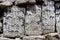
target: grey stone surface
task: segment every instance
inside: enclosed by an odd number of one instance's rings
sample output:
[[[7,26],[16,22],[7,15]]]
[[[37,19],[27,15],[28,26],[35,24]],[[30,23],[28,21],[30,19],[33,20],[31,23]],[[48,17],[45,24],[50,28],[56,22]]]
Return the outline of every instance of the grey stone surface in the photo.
[[[25,36],[24,35],[23,40],[44,40],[46,38],[43,36]]]
[[[16,0],[15,3],[15,5],[22,4],[28,2],[28,0],[21,0],[23,1],[19,0]]]
[[[22,4],[26,3],[24,4],[30,4],[31,3],[32,4],[36,2],[36,0],[21,0],[23,1],[19,0],[16,0],[15,3],[15,5]]]
[[[60,40],[59,36],[57,35],[53,36],[50,35],[46,36],[46,39],[49,40]]]
[[[56,28],[58,33],[60,34],[60,10],[59,6],[60,8],[60,3],[57,3],[56,6]]]
[[[9,1],[10,2],[14,2],[16,0],[0,0],[0,2],[4,2]]]
[[[3,32],[4,36],[9,37],[22,37],[24,33],[24,24],[22,23],[24,23],[23,19],[24,21],[25,8],[21,7],[14,6],[11,8],[6,9],[9,11],[5,12],[4,12],[3,25]]]
[[[37,1],[35,0],[29,0],[30,3],[35,3]]]
[[[0,0],[0,8],[4,8],[3,9],[7,7],[12,5],[15,0]]]
[[[25,21],[25,34],[28,35],[38,35],[42,34],[42,30],[41,23],[41,7],[42,6],[38,5],[29,6],[31,5],[27,6],[27,11]]]
[[[47,2],[49,1],[45,1],[42,7],[42,22],[43,34],[53,32],[55,31],[55,16],[54,9],[55,11],[54,6],[54,2],[53,1]]]
[[[0,3],[0,6],[4,7],[5,6],[11,6],[12,4],[13,3],[9,1],[5,1],[5,2]]]

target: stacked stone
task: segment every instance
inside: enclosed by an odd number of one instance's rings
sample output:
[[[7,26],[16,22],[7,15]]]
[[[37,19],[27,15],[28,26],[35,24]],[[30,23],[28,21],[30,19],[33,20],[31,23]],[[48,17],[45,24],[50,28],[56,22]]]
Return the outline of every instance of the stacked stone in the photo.
[[[41,5],[34,5],[30,6],[31,5],[27,6],[27,11],[25,21],[25,34],[27,35],[31,35],[29,36],[34,35],[38,35],[42,34],[41,21]]]
[[[55,31],[55,16],[54,9],[55,11],[54,6],[54,1],[45,1],[43,5],[42,6],[42,22],[43,34],[50,33]]]
[[[0,7],[5,8],[7,9],[3,9],[6,11],[4,11],[3,24],[3,37],[1,37],[0,36],[0,40],[60,40],[60,37],[58,36],[60,33],[60,26],[59,28],[60,21],[59,23],[60,19],[59,20],[60,16],[59,17],[60,10],[60,5],[59,7],[60,4],[57,4],[56,7],[57,7],[56,10],[56,17],[54,12],[55,10],[54,5],[54,1],[48,0],[0,0],[1,4],[0,2]],[[39,4],[35,2],[37,1],[41,2],[39,1],[44,1],[43,5],[42,6]],[[19,7],[17,6],[22,4],[23,4],[23,5],[27,3],[28,5],[26,5],[23,7],[24,6]],[[0,20],[0,31],[1,33],[2,24]],[[16,39],[3,38],[5,37],[9,37],[13,38],[11,37],[16,38]],[[56,34],[54,34],[54,33],[56,28],[58,33]],[[32,5],[29,4],[34,4]],[[56,26],[55,24],[56,21]],[[53,34],[49,34],[52,33],[53,33]],[[44,35],[41,35],[42,34]]]
[[[56,3],[55,7],[56,5],[56,28],[58,33],[60,34],[60,3]]]
[[[3,13],[6,15],[4,15],[3,20],[3,33],[5,37],[22,37],[24,34],[24,20],[25,8],[23,7],[12,6],[11,8],[7,8],[8,11]]]

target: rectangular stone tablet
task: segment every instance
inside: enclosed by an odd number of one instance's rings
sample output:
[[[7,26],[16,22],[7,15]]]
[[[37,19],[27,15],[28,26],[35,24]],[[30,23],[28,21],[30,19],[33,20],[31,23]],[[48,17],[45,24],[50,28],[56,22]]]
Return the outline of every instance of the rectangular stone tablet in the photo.
[[[31,5],[27,6],[27,11],[25,21],[25,34],[28,35],[38,35],[42,34],[41,21],[41,5],[34,5],[30,6]]]
[[[24,34],[24,20],[25,8],[21,7],[14,6],[11,8],[6,9],[9,10],[3,14],[5,14],[5,15],[3,19],[3,32],[4,36],[9,37],[22,37]]]
[[[54,10],[55,10],[54,6],[54,2],[52,1],[48,2],[45,2],[42,6],[42,22],[43,34],[53,32],[55,31],[55,15]]]

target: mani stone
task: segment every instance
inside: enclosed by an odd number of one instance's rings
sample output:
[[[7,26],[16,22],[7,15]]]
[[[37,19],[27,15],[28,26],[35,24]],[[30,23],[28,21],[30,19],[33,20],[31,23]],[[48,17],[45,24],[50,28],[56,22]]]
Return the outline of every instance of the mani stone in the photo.
[[[32,4],[36,2],[36,0],[16,0],[15,3],[15,5],[21,4],[25,4],[23,3],[28,4]]]
[[[33,36],[42,34],[41,21],[41,5],[34,5],[30,6],[31,5],[27,6],[27,11],[25,21],[25,34],[28,35],[33,35]]]
[[[48,0],[46,3],[46,0],[42,6],[42,24],[43,34],[50,33],[55,31],[55,16],[54,9],[55,11],[54,6],[54,2],[52,1],[48,2]]]
[[[46,38],[43,36],[25,36],[24,35],[23,40],[44,40]]]
[[[24,26],[23,22],[24,24],[24,20],[25,8],[24,7],[20,7],[14,6],[11,8],[7,8],[8,11],[6,12],[4,12],[3,23],[3,35],[6,37],[22,37],[24,33]]]
[[[60,3],[56,3],[55,7],[56,5],[56,28],[58,33],[60,34]]]

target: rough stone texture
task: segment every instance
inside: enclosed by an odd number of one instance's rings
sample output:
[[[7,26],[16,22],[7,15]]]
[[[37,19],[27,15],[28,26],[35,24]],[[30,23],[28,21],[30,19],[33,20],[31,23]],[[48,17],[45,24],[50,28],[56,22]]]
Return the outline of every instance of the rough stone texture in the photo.
[[[54,6],[54,2],[53,1],[47,2],[49,1],[45,1],[42,7],[42,24],[43,30],[43,34],[53,32],[55,31],[55,16],[54,9],[55,11]]]
[[[6,9],[9,11],[5,12],[4,11],[4,16],[3,20],[4,18],[3,23],[3,32],[4,36],[9,37],[22,37],[24,33],[24,23],[23,25],[24,21],[25,8],[21,7],[14,6],[11,8]]]
[[[49,35],[47,35],[45,39],[50,40],[60,40],[59,36],[57,35],[53,36]]]
[[[34,0],[29,0],[29,2],[37,2]]]
[[[48,0],[0,0],[0,40],[60,40],[60,3],[58,3],[60,0],[52,0],[54,1]]]
[[[7,7],[12,5],[15,0],[0,0],[0,8],[4,8],[3,9]]]
[[[23,1],[19,0],[16,0],[15,3],[15,5],[26,3],[28,4],[31,3],[31,4],[36,2],[36,0],[21,0]]]
[[[60,34],[60,3],[56,3],[56,28],[58,33]]]
[[[16,0],[15,5],[16,5],[28,2],[28,0],[21,0],[23,1],[19,0]]]
[[[16,0],[0,0],[0,2],[4,2],[9,1],[10,2],[14,2]]]
[[[12,4],[12,2],[6,1],[2,3],[0,3],[0,6],[11,6]]]
[[[41,6],[39,5],[33,5],[31,6],[27,6],[27,11],[25,21],[25,34],[28,35],[38,35],[42,34],[41,21]]]
[[[25,36],[24,35],[23,40],[42,40],[46,38],[43,36]]]

